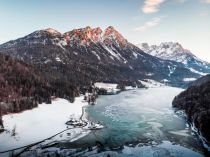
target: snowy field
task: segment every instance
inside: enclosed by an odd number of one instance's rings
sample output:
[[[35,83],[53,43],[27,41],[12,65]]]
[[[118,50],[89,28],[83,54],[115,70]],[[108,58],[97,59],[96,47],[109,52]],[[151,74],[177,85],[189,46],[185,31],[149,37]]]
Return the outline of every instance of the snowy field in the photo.
[[[161,83],[154,80],[149,79],[146,79],[142,80],[138,80],[147,88],[154,88],[158,87],[165,86],[165,85]]]
[[[117,89],[117,84],[107,83],[99,82],[97,82],[93,85],[96,87],[100,89],[105,89],[109,95],[110,92],[111,94],[115,94],[119,91],[121,90],[119,89]]]
[[[4,126],[6,130],[0,134],[0,152],[3,151],[20,147],[34,143],[42,140],[52,136],[68,128],[65,123],[65,122],[69,120],[71,116],[72,117],[79,119],[82,114],[82,107],[88,104],[82,101],[83,97],[76,98],[74,103],[70,103],[66,100],[62,99],[57,99],[51,102],[53,104],[42,104],[32,110],[28,110],[21,113],[15,114],[11,114],[3,116]],[[77,128],[72,130],[71,129],[71,134],[73,133],[78,136],[79,133],[84,134],[81,128]],[[15,132],[15,136],[11,135]],[[76,137],[71,137],[74,138]]]
[[[107,90],[109,93],[110,90],[119,91],[121,90],[119,89],[117,89],[117,84],[111,83],[96,82],[94,85],[96,87],[100,89],[102,88],[103,89]],[[135,87],[129,86],[125,86],[125,90],[129,90],[136,89]]]

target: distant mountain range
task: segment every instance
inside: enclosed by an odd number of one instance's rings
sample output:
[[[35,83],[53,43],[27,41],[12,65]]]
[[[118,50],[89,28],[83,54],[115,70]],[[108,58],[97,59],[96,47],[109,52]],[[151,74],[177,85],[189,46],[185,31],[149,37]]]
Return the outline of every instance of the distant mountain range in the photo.
[[[131,84],[135,85],[140,84],[138,80],[145,79],[151,79],[171,85],[181,87],[186,86],[187,83],[193,79],[199,78],[203,73],[208,72],[208,69],[199,69],[196,63],[194,69],[192,66],[188,67],[184,62],[180,62],[176,60],[167,60],[164,58],[157,58],[146,51],[145,46],[141,49],[126,40],[114,27],[111,26],[103,31],[101,28],[94,28],[88,27],[74,30],[64,33],[63,34],[51,28],[36,31],[24,37],[0,45],[0,53],[6,54],[30,64],[43,73],[43,75],[70,82],[76,86],[85,85],[90,84],[88,83],[98,81]],[[199,64],[208,64],[205,62],[199,61]]]
[[[150,45],[146,43],[141,44],[137,45],[145,52],[153,56],[166,60],[170,60],[175,61],[181,63],[183,63],[185,66],[187,68],[194,73],[200,74],[201,75],[205,75],[209,73],[210,73],[210,64],[207,62],[202,60],[197,57],[190,51],[182,47],[182,45],[176,42],[164,42],[159,45]]]

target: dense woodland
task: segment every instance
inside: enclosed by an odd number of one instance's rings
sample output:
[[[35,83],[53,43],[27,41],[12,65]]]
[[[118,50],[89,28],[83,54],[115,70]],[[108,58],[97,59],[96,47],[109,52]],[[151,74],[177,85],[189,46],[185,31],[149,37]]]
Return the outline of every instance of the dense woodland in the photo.
[[[203,82],[204,80],[204,82],[202,85],[201,83],[197,81],[195,85],[190,87],[185,91],[178,95],[173,101],[173,106],[179,109],[181,109],[185,111],[187,115],[187,117],[190,123],[195,124],[195,127],[198,128],[199,133],[200,133],[205,137],[208,142],[210,142],[210,133],[209,135],[210,129],[209,125],[210,119],[210,81],[207,81],[206,78],[208,77],[205,77],[205,79],[199,79]]]
[[[23,62],[15,60],[8,56],[2,55],[0,53],[0,116],[9,113],[13,113],[20,112],[24,110],[31,109],[37,107],[38,103],[51,103],[51,96],[55,96],[67,99],[72,102],[74,101],[74,97],[79,95],[79,92],[77,88],[71,84],[61,80],[62,79],[53,79],[52,77],[48,79],[42,76],[41,73],[36,70],[31,66]],[[1,117],[0,119],[0,125],[2,122]]]

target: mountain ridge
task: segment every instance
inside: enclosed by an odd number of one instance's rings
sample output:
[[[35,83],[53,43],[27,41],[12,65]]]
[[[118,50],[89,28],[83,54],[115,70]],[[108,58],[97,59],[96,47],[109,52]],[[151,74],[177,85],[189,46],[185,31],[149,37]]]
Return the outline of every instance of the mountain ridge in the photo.
[[[181,63],[157,58],[146,53],[133,44],[128,41],[114,27],[110,26],[104,30],[99,27],[94,28],[88,27],[76,29],[62,34],[56,30],[51,28],[36,31],[19,39],[10,41],[0,45],[0,53],[8,54],[13,57],[36,66],[42,71],[47,67],[46,73],[52,72],[66,74],[65,79],[70,80],[79,84],[78,80],[75,81],[75,74],[82,77],[85,82],[96,81],[120,82],[124,80],[131,80],[136,83],[141,79],[153,79],[160,82],[166,82],[173,86],[182,86],[186,84],[186,78],[197,78],[202,75],[191,71]],[[72,69],[75,65],[77,68]],[[58,71],[54,71],[56,67]]]

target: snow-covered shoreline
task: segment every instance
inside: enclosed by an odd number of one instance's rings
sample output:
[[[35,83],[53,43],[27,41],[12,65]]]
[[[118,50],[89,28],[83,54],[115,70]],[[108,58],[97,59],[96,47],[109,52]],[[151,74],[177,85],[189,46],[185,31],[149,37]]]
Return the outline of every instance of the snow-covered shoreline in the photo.
[[[154,88],[166,86],[166,85],[157,81],[150,79],[146,79],[142,80],[138,80],[147,88]]]
[[[116,94],[120,92],[120,89],[117,89],[118,84],[110,83],[97,82],[93,85],[96,87],[100,89],[105,89],[107,92],[107,94]]]
[[[74,141],[88,134],[92,128],[96,127],[94,123],[88,121],[87,116],[85,112],[85,108],[88,104],[88,102],[84,101],[84,97],[80,96],[75,98],[75,102],[71,104],[68,100],[58,98],[52,101],[52,104],[39,104],[38,107],[33,109],[24,111],[20,113],[9,114],[2,117],[5,131],[0,134],[0,152],[14,149],[26,146],[45,140],[42,144],[46,144],[50,143],[54,141],[64,141],[62,140]],[[117,84],[98,83],[97,85],[110,90],[118,91]],[[82,123],[86,122],[86,125],[79,127],[75,127],[64,124],[71,119],[73,119],[77,121]],[[126,87],[126,91],[134,88],[132,87]],[[99,123],[99,127],[102,127]],[[49,139],[49,137],[53,137]]]
[[[67,141],[72,142],[81,138],[87,135],[92,129],[94,130],[97,125],[91,122],[86,118],[87,116],[85,110],[88,102],[84,101],[84,96],[79,97],[75,98],[75,102],[71,104],[68,100],[58,98],[52,101],[52,104],[39,104],[37,108],[19,113],[11,114],[3,116],[4,126],[6,131],[0,134],[0,152],[14,149],[30,145],[35,143],[40,142],[40,145],[49,145],[52,143],[60,141]],[[118,91],[117,84],[98,83],[95,87],[102,88],[109,90]],[[145,84],[150,85],[148,88],[153,88],[163,86],[162,84],[152,81],[150,81]],[[67,121],[71,121],[72,119],[77,121],[79,125],[75,127],[75,126],[66,124]],[[136,88],[128,86],[128,88],[126,85],[125,90],[131,90]],[[99,123],[99,129],[103,128]],[[15,133],[15,136],[11,135]],[[83,126],[78,126],[81,124]],[[118,92],[114,93],[117,94]]]
[[[41,104],[36,108],[19,113],[11,114],[3,116],[4,127],[6,131],[0,134],[0,152],[17,148],[32,144],[41,141],[50,137],[69,128],[70,127],[64,123],[73,117],[75,119],[80,120],[80,118],[86,121],[85,113],[83,117],[81,117],[83,114],[83,108],[89,104],[83,101],[83,96],[75,98],[75,102],[73,103],[68,102],[67,100],[58,98],[58,99],[52,101],[52,104]],[[86,135],[87,135],[89,131],[85,131],[81,128],[74,128],[68,130],[64,135],[60,136],[59,135],[60,139],[53,138],[56,140],[62,140],[65,136],[69,136],[67,137],[75,140]]]
[[[175,112],[179,117],[183,117],[185,119],[186,123],[186,127],[191,129],[194,134],[196,134],[201,141],[205,149],[206,148],[209,152],[210,150],[210,146],[206,143],[208,143],[204,136],[202,134],[195,125],[194,121],[192,122],[191,122],[188,120],[186,119],[188,119],[185,111],[183,110],[176,110]]]

